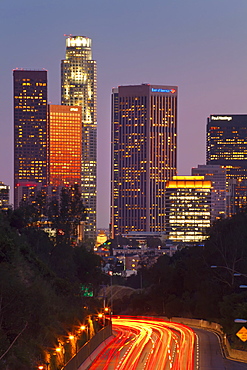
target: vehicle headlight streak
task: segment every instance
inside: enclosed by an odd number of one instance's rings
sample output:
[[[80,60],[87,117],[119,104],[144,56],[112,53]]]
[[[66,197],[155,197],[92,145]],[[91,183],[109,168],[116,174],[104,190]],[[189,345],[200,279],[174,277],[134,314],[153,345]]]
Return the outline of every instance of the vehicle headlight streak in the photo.
[[[113,331],[117,334],[113,341],[101,352],[89,369],[101,369],[105,370],[109,369],[122,370],[167,370],[171,369],[176,370],[194,370],[194,356],[195,334],[193,330],[184,325],[165,321],[161,319],[138,317],[140,318],[126,317],[112,317]]]

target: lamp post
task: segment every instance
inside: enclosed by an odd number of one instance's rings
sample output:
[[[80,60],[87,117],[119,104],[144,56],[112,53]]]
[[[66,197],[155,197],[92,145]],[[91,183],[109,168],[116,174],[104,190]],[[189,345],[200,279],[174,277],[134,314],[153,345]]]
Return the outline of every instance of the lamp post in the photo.
[[[86,343],[88,341],[88,337],[87,328],[89,328],[85,325],[81,325],[80,327],[80,331],[83,332],[85,331],[86,335]]]
[[[65,356],[64,358],[65,352],[64,348],[59,342],[59,346],[55,348],[56,354],[57,354],[57,358],[59,365],[64,365]]]
[[[110,295],[111,301],[110,299],[111,305],[110,303],[111,309],[111,313],[113,313],[113,301],[112,286],[113,282],[112,280],[113,276],[113,272],[111,271],[109,271],[110,280],[111,292],[111,297]]]
[[[74,356],[77,352],[77,337],[75,335],[71,334],[70,333],[69,338],[71,345],[72,356],[73,354]]]

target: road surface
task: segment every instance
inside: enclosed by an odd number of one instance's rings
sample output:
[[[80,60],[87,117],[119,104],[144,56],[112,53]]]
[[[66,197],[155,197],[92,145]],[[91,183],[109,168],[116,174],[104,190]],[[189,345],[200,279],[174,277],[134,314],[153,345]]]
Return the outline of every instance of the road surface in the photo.
[[[205,330],[199,329],[194,329],[198,337],[196,351],[195,369],[206,370],[247,370],[247,364],[239,362],[229,360],[224,358],[218,336],[211,332]]]
[[[147,318],[141,317],[137,318],[129,317],[113,317],[112,322],[115,336],[97,356],[91,365],[86,369],[95,370],[174,370],[240,370],[247,369],[247,364],[226,359],[223,354],[218,336],[211,332],[200,329],[191,329],[184,325],[165,321],[161,319]]]
[[[113,330],[116,336],[98,356],[88,369],[121,370],[137,370],[141,369],[152,370],[194,370],[194,354],[195,334],[193,330],[181,324],[167,322],[161,319],[145,318],[122,318],[113,318]]]

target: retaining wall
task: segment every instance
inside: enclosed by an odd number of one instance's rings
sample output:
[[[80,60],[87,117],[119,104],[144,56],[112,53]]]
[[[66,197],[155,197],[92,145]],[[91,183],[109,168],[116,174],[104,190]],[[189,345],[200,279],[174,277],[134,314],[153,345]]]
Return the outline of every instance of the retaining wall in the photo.
[[[76,355],[64,366],[63,370],[78,370],[81,365],[94,351],[99,345],[112,335],[112,326],[110,322],[106,327],[102,329],[92,337],[90,341],[86,343],[83,347],[81,347]]]

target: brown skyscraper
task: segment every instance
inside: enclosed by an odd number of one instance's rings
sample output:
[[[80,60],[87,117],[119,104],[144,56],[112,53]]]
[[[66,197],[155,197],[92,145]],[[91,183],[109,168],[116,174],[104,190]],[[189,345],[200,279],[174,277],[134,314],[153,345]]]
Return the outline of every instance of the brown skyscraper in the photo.
[[[16,191],[20,181],[26,180],[46,184],[47,178],[47,71],[34,71],[18,69],[13,71],[14,83],[14,186],[15,190],[14,199],[14,206],[18,206],[17,202]]]

